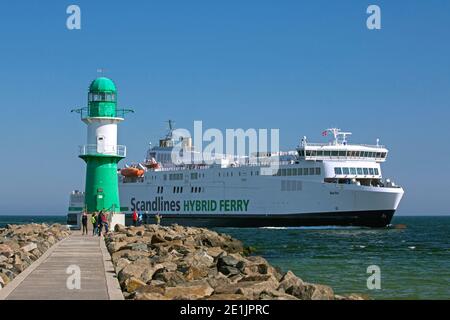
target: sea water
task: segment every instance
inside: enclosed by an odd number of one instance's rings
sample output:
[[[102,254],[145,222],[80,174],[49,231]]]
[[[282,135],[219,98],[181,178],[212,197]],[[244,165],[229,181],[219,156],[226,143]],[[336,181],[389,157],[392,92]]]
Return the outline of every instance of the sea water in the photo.
[[[392,224],[405,224],[406,228],[398,228],[375,229],[348,227],[253,228],[216,228],[216,231],[229,234],[255,249],[255,254],[263,256],[273,265],[278,267],[283,271],[291,270],[305,281],[329,285],[339,294],[358,293],[366,294],[375,299],[450,299],[450,217],[435,217],[431,216],[415,217],[396,216]],[[39,223],[65,223],[66,216],[0,216],[0,227],[10,224]],[[369,266],[378,266],[380,271],[380,289],[368,290],[367,279],[371,274],[367,273]]]

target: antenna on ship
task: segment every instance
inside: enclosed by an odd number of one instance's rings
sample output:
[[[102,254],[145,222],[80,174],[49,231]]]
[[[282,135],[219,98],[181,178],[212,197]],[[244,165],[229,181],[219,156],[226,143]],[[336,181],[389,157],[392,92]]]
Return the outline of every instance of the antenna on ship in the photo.
[[[341,132],[341,129],[337,128],[329,128],[322,132],[323,137],[328,135],[328,132],[332,133],[332,134],[334,138],[333,144],[336,145],[342,144],[345,145],[347,144],[347,136],[352,135],[352,133],[350,132]]]
[[[165,121],[168,123],[169,131],[167,135],[166,134],[166,138],[170,138],[172,137],[172,133],[174,129],[174,123],[175,123],[174,121],[169,119],[170,120]]]

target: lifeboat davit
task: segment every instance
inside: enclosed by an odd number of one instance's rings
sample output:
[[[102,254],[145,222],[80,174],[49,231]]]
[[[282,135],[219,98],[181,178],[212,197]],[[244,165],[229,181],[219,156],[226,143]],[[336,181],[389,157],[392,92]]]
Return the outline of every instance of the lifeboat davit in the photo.
[[[159,163],[155,162],[156,163],[150,163],[149,166],[151,169],[159,169],[160,167]]]
[[[154,169],[159,169],[160,167],[159,163],[153,158],[145,165],[149,168]]]
[[[144,170],[137,168],[131,167],[129,168],[125,168],[121,169],[121,174],[126,177],[140,177],[144,175]]]

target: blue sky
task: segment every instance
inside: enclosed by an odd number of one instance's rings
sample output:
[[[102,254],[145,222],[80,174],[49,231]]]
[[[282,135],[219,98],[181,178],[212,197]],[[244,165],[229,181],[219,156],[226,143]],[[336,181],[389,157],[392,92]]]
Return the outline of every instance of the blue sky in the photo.
[[[136,1],[59,1],[0,2],[0,84],[2,116],[0,166],[2,170],[0,188],[0,214],[40,213],[65,214],[70,190],[84,188],[84,162],[77,157],[78,145],[85,143],[86,127],[69,109],[86,105],[87,89],[99,66],[106,69],[106,75],[114,79],[119,89],[119,102],[122,107],[132,107],[137,111],[120,126],[120,143],[128,146],[128,161],[142,160],[149,141],[155,142],[165,131],[165,119],[175,119],[177,127],[191,128],[194,120],[203,120],[204,126],[216,128],[280,128],[280,142],[283,149],[294,148],[302,135],[320,142],[323,129],[334,125],[353,132],[352,142],[373,143],[377,137],[390,148],[390,156],[384,167],[384,177],[391,177],[407,190],[398,214],[449,214],[450,174],[450,1],[445,1]],[[366,28],[366,9],[370,3],[380,5],[382,12],[382,30],[371,31]],[[71,4],[79,5],[82,12],[82,30],[69,31],[66,27],[66,7]]]

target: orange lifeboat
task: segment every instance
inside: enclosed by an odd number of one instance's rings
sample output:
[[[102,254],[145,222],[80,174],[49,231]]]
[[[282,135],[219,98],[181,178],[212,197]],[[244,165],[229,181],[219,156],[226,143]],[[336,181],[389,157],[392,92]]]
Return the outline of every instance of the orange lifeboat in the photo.
[[[144,175],[144,170],[137,168],[131,167],[129,168],[125,168],[121,169],[121,174],[126,177],[140,177]]]

